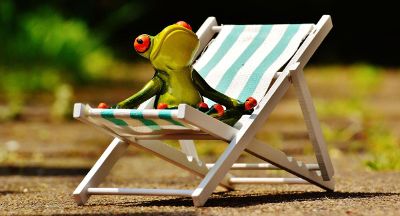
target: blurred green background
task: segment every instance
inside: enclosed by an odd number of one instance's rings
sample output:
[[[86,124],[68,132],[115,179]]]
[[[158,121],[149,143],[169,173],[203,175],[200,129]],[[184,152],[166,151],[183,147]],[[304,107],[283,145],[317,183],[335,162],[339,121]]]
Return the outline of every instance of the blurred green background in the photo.
[[[324,14],[332,15],[334,28],[312,59],[305,71],[329,147],[334,158],[344,154],[354,154],[362,157],[366,168],[376,170],[400,170],[399,130],[400,108],[398,85],[400,79],[398,55],[399,45],[399,28],[396,22],[395,7],[389,3],[351,3],[347,1],[307,1],[281,2],[253,1],[249,2],[199,1],[195,7],[187,1],[66,1],[0,0],[0,165],[83,166],[93,163],[102,151],[110,138],[79,122],[72,120],[71,114],[73,102],[84,102],[95,106],[100,102],[115,103],[129,96],[140,88],[153,74],[152,67],[135,53],[132,46],[133,39],[141,33],[156,34],[164,27],[179,20],[186,20],[196,31],[208,16],[216,16],[218,21],[223,24],[292,23],[315,22]],[[286,152],[296,154],[311,153],[311,148],[306,146],[307,134],[295,96],[291,90],[259,135],[260,138],[283,148]],[[217,144],[199,144],[199,151],[205,155],[219,154],[225,146]],[[82,150],[82,143],[87,147]]]

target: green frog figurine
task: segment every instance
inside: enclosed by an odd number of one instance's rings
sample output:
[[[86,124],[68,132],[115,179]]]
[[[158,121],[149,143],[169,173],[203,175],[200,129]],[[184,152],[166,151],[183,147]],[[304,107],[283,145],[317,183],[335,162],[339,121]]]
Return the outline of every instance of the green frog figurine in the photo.
[[[200,43],[198,37],[192,30],[189,24],[183,21],[180,21],[175,24],[168,26],[155,36],[144,34],[137,37],[134,42],[134,47],[137,53],[150,60],[151,63],[155,70],[154,76],[139,92],[111,107],[112,108],[118,108],[133,109],[148,99],[154,96],[156,97],[154,107],[158,109],[172,109],[177,108],[179,104],[184,103],[196,108],[218,119],[227,124],[232,126],[240,119],[243,114],[251,114],[257,103],[255,99],[250,96],[245,103],[227,96],[210,87],[200,75],[192,66],[194,59]],[[217,103],[210,108],[203,101],[203,97],[207,97]],[[106,104],[100,103],[98,108],[108,108]]]

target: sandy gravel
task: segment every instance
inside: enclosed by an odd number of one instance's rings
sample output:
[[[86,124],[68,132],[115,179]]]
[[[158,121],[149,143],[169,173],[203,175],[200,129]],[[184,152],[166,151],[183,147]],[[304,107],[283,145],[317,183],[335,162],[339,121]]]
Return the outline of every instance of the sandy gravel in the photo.
[[[400,173],[392,172],[372,172],[364,170],[359,164],[359,158],[352,156],[335,157],[336,177],[336,191],[332,193],[327,193],[314,186],[304,185],[240,185],[237,191],[229,192],[218,192],[207,202],[205,207],[199,208],[193,207],[191,199],[171,197],[113,196],[93,196],[85,206],[76,206],[71,197],[71,193],[84,176],[22,176],[18,175],[0,176],[0,215],[58,215],[71,214],[92,215],[115,214],[119,215],[132,214],[185,215],[262,215],[266,214],[285,215],[400,215]],[[102,186],[116,187],[181,188],[192,188],[199,182],[198,178],[164,163],[157,159],[145,156],[129,156],[118,162],[107,180]],[[254,172],[245,171],[238,173],[247,176],[259,176],[266,175],[264,171]],[[274,172],[267,175],[283,174],[279,172]]]

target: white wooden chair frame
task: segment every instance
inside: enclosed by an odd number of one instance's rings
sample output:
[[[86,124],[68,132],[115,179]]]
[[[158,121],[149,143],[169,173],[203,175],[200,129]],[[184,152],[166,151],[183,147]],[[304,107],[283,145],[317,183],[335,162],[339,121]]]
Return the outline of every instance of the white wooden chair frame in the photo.
[[[235,127],[231,127],[187,105],[181,104],[174,114],[177,118],[195,126],[207,133],[180,135],[162,135],[155,137],[142,138],[138,139],[133,138],[129,139],[104,128],[109,133],[115,138],[73,193],[74,198],[77,204],[81,205],[85,203],[91,195],[148,195],[185,196],[192,197],[195,206],[203,206],[218,185],[230,190],[234,189],[234,184],[249,183],[310,183],[329,191],[334,190],[334,182],[333,178],[334,172],[309,90],[307,86],[303,72],[304,67],[332,27],[330,15],[324,15],[303,42],[282,72],[276,72],[276,79],[250,118],[242,118]],[[97,187],[104,179],[117,160],[121,158],[129,145],[132,145],[150,152],[159,157],[202,178],[200,184],[193,190],[157,189],[110,188],[101,188]],[[272,111],[292,84],[295,88],[318,164],[305,164],[288,156],[281,151],[271,147],[255,138],[256,133],[264,124]],[[199,139],[217,139],[225,141],[230,144],[214,164],[202,163],[198,157],[192,141]],[[228,173],[230,169],[247,169],[254,170],[277,169],[285,170],[299,178],[245,178],[235,177]],[[200,52],[220,29],[214,17],[209,17],[197,32],[201,42]],[[266,163],[254,164],[235,163],[239,156],[245,151],[267,162]],[[82,104],[75,104],[74,111],[74,117],[86,123],[85,111],[90,108]],[[180,140],[182,150],[180,151],[163,143],[161,139],[171,139]],[[154,100],[149,100],[138,109],[151,108]]]

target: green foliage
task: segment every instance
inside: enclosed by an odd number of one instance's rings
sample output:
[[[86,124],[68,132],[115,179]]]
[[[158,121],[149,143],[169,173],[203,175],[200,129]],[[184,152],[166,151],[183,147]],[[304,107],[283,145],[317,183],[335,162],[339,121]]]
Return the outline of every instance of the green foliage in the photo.
[[[399,139],[384,126],[382,125],[375,125],[369,129],[368,134],[369,138],[366,140],[366,144],[368,147],[370,154],[370,159],[366,161],[366,165],[370,168],[374,170],[400,170],[400,150]]]
[[[339,70],[345,70],[348,76],[341,85],[344,88],[350,87],[346,92],[346,98],[323,100],[316,101],[317,108],[319,115],[323,118],[339,118],[346,119],[346,124],[329,126],[326,124],[323,125],[323,132],[328,143],[333,143],[337,147],[349,152],[364,152],[371,158],[364,163],[373,170],[400,170],[400,148],[398,139],[388,127],[383,124],[382,114],[373,109],[367,104],[368,98],[372,97],[377,89],[382,83],[382,69],[370,65],[362,64],[347,67],[346,70],[341,67],[332,67],[327,71],[329,79],[335,80],[335,76],[329,73],[334,73]],[[328,83],[328,80],[323,81]]]
[[[326,138],[329,143],[335,143],[338,147],[347,149],[346,151],[356,152],[365,151],[365,141],[367,124],[374,118],[374,113],[370,110],[369,106],[365,103],[368,96],[371,95],[380,84],[382,79],[380,73],[379,74],[380,69],[369,65],[361,64],[345,67],[330,67],[323,71],[324,77],[328,77],[321,82],[329,83],[329,79],[332,81],[341,80],[334,85],[340,86],[345,89],[346,97],[332,98],[325,100],[320,99],[315,101],[319,116],[325,118],[346,119],[346,124],[341,126],[335,125],[329,126],[331,125],[323,124],[323,131]],[[336,72],[344,70],[347,76],[343,79],[338,78],[335,74]]]
[[[350,76],[351,76],[350,80],[353,87],[351,93],[354,97],[358,99],[362,99],[362,97],[366,97],[370,95],[373,93],[382,81],[382,77],[381,75],[383,71],[383,69],[372,65],[364,64],[356,64],[349,68],[351,72]]]
[[[6,97],[8,101],[8,106],[6,107],[0,107],[0,122],[11,119],[15,119],[19,117],[22,111],[24,103],[25,96],[19,91],[9,91],[11,92],[7,92]]]
[[[315,100],[316,105],[318,109],[320,115],[325,117],[353,117],[362,118],[363,115],[367,113],[365,108],[367,107],[363,106],[363,102],[361,98],[355,97],[354,98],[354,95],[352,99],[342,99],[320,100]]]
[[[0,52],[0,63],[9,68],[13,68],[17,67],[24,70],[29,71],[33,68],[57,68],[62,74],[64,79],[66,78],[71,81],[87,81],[92,78],[97,78],[105,75],[113,60],[111,53],[102,43],[102,39],[91,33],[85,23],[79,20],[63,18],[57,11],[47,7],[42,7],[34,11],[24,14],[13,14],[13,22],[16,26],[9,26],[4,29],[0,39],[5,42],[5,46]],[[94,68],[91,64],[97,65]]]
[[[86,83],[93,80],[105,78],[115,61],[111,51],[104,45],[101,37],[93,33],[83,21],[72,18],[65,18],[56,10],[43,4],[36,7],[32,10],[21,11],[16,8],[13,1],[4,0],[0,2],[0,38],[2,45],[0,52],[0,92],[4,92],[8,107],[1,107],[0,120],[14,119],[19,116],[25,103],[27,93],[42,91],[54,91],[55,99],[54,108],[68,102],[60,102],[59,94],[59,86],[64,86],[70,83]]]
[[[59,71],[53,68],[32,68],[28,74],[24,69],[18,69],[16,68],[12,69],[8,69],[0,68],[2,75],[2,79],[0,79],[0,83],[3,90],[7,92],[24,91],[28,92],[37,91],[50,91],[53,89],[61,82],[62,76]]]
[[[67,118],[72,116],[72,110],[71,108],[73,103],[72,98],[73,100],[73,90],[71,86],[66,84],[62,84],[57,87],[54,92],[54,96],[55,100],[53,104],[51,112],[52,116],[52,120],[53,119],[57,121],[61,121]]]
[[[31,94],[40,91],[51,91],[55,88],[62,83],[62,77],[59,72],[55,69],[51,68],[34,68],[28,73],[23,69],[11,69],[0,68],[2,74],[2,78],[0,80],[0,91],[4,93],[5,98],[7,102],[7,107],[1,107],[0,117],[0,121],[18,118],[22,110],[24,105],[27,98],[27,93]]]

